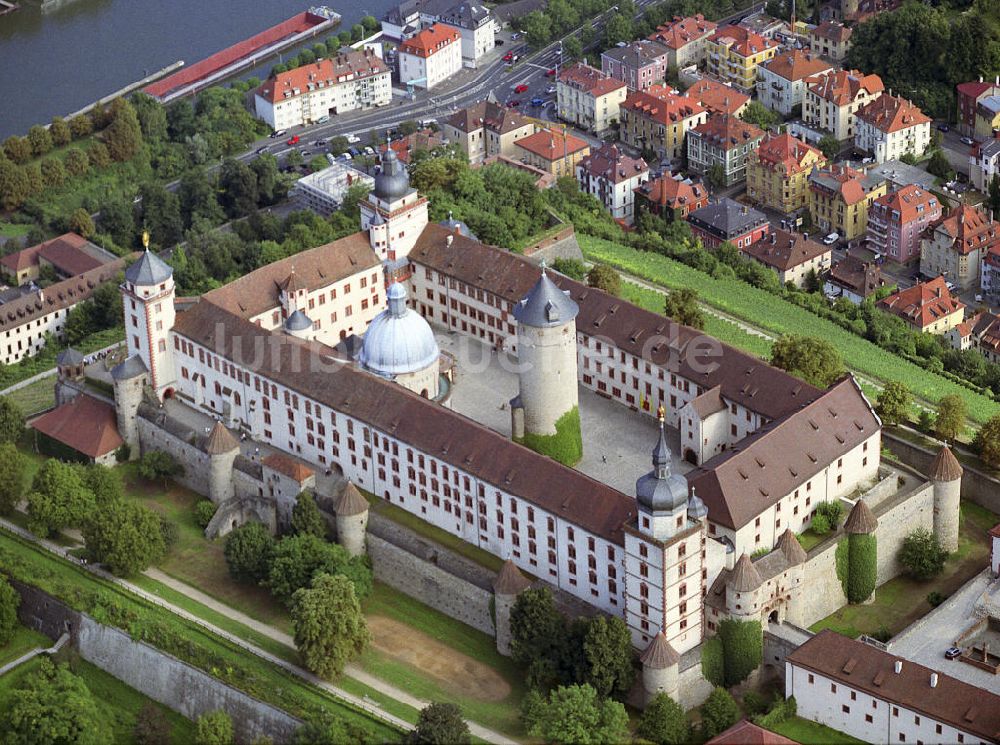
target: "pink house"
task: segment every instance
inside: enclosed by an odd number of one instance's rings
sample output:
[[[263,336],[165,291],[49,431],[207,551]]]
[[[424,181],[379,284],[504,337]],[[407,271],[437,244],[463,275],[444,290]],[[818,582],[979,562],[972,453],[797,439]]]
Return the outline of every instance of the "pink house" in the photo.
[[[941,204],[933,194],[917,185],[909,185],[876,199],[869,210],[867,234],[870,248],[897,262],[904,263],[920,258],[920,237],[926,227],[942,216]]]

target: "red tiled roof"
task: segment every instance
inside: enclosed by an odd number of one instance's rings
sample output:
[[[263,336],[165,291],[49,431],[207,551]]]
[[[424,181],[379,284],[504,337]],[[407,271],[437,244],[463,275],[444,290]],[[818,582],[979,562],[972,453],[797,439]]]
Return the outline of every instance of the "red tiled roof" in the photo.
[[[661,177],[636,187],[636,191],[641,193],[651,203],[672,208],[680,208],[686,206],[699,205],[708,199],[708,189],[699,181],[692,181],[688,179],[677,179],[668,174]]]
[[[597,150],[592,152],[578,163],[578,167],[590,175],[602,178],[616,184],[633,178],[644,173],[648,173],[649,167],[642,158],[633,158],[625,154],[614,143],[603,143]]]
[[[310,92],[309,86],[320,87],[330,87],[346,81],[350,77],[355,79],[388,72],[386,65],[379,57],[369,50],[363,51],[354,51],[338,54],[333,59],[328,58],[281,73],[274,78],[268,79],[256,90],[256,94],[265,100],[274,103]]]
[[[756,151],[756,156],[761,164],[771,170],[781,167],[786,175],[798,173],[804,169],[804,162],[807,155],[811,153],[818,156],[819,160],[814,162],[823,163],[826,157],[816,148],[794,137],[786,132],[766,139]]]
[[[582,62],[577,62],[576,64],[564,70],[559,73],[558,82],[565,84],[577,90],[584,91],[593,96],[598,97],[626,87],[625,82],[604,75],[601,71]]]
[[[850,39],[853,32],[851,28],[847,27],[842,24],[831,21],[825,21],[810,32],[811,36],[823,38],[836,43],[846,42]]]
[[[400,45],[399,52],[427,58],[453,43],[460,42],[461,34],[457,29],[436,22],[434,25],[421,31]]]
[[[684,95],[696,101],[709,111],[722,114],[733,114],[745,105],[750,100],[750,96],[744,94],[729,86],[707,78],[703,78],[690,87]]]
[[[382,145],[379,151],[384,152],[390,147],[396,152],[401,162],[409,165],[412,152],[419,150],[431,150],[442,145],[446,144],[446,139],[431,130],[422,130],[394,141],[388,146]]]
[[[726,150],[759,140],[764,137],[765,132],[757,126],[730,115],[714,115],[709,117],[707,121],[691,130],[705,140],[722,147]]]
[[[832,251],[829,247],[810,239],[804,234],[794,233],[779,229],[775,229],[769,234],[741,250],[749,256],[780,271],[787,271]]]
[[[744,57],[750,56],[778,46],[778,42],[772,39],[767,39],[753,31],[740,26],[727,25],[719,29],[710,37],[708,41],[724,44],[728,44],[731,50]]]
[[[817,76],[815,80],[807,81],[811,92],[823,99],[832,102],[838,107],[846,105],[854,101],[862,90],[872,94],[884,91],[884,84],[878,75],[865,75],[857,70],[835,70],[835,71]]]
[[[910,101],[905,99],[887,94],[883,94],[873,101],[859,109],[856,113],[857,118],[886,133],[896,132],[913,127],[929,124],[932,120]]]
[[[260,463],[291,478],[300,484],[315,473],[312,469],[291,457],[282,453],[273,453],[262,458]]]
[[[840,165],[834,165],[829,168],[815,169],[810,175],[810,187],[816,187],[818,182],[822,183],[824,187],[833,189],[847,205],[853,205],[865,199],[866,193],[863,182],[864,174],[859,171],[848,166]]]
[[[959,94],[973,98],[977,98],[983,93],[987,91],[993,84],[987,82],[977,81],[972,81],[959,84],[956,87]]]
[[[589,147],[587,142],[572,135],[566,135],[550,130],[542,130],[529,136],[516,141],[515,145],[548,161],[553,161],[563,157],[568,154],[572,154]]]
[[[796,745],[795,741],[778,734],[762,728],[746,719],[744,719],[710,740],[704,745]]]
[[[670,125],[687,118],[703,113],[705,109],[693,99],[685,95],[679,95],[672,93],[670,88],[660,85],[652,85],[645,91],[629,91],[622,108],[633,112],[638,116],[650,119],[664,125]]]
[[[940,213],[940,205],[936,197],[930,192],[915,184],[909,184],[894,192],[887,193],[874,201],[872,207],[873,212],[884,210],[886,214],[894,213],[891,221],[905,224],[925,217],[936,210]],[[898,219],[894,214],[898,214]]]
[[[38,265],[40,257],[52,264],[61,273],[68,276],[79,275],[103,265],[102,261],[83,250],[85,246],[90,245],[88,241],[75,233],[67,233],[50,240],[0,258],[0,263],[11,273]]]
[[[965,308],[964,304],[950,293],[943,276],[900,291],[879,301],[879,307],[900,317],[917,328],[924,329],[939,320]]]
[[[85,394],[80,394],[71,401],[41,416],[32,423],[31,427],[53,439],[91,458],[101,457],[117,449],[123,442],[117,428],[117,420],[114,407],[109,404]]]
[[[930,226],[930,230],[944,232],[953,239],[952,249],[962,255],[967,255],[977,248],[991,250],[1000,243],[997,233],[997,226],[982,209],[970,205],[962,204]]]
[[[447,124],[467,134],[474,132],[484,127],[503,134],[531,125],[532,123],[514,109],[502,105],[494,101],[487,100],[479,102],[457,112],[445,120]]]
[[[770,60],[762,65],[768,71],[790,81],[797,81],[820,74],[831,69],[831,65],[825,61],[809,52],[797,49],[787,53],[780,53]]]
[[[707,20],[700,13],[692,17],[681,18],[675,17],[673,22],[659,26],[648,38],[659,42],[672,49],[678,50],[690,43],[713,33],[717,28],[717,24]]]

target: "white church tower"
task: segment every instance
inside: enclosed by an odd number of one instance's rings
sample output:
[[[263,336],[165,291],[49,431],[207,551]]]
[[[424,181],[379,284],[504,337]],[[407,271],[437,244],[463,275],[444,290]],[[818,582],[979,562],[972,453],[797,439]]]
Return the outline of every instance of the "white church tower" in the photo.
[[[174,298],[175,290],[171,267],[149,250],[149,234],[144,232],[143,239],[145,249],[140,259],[126,269],[124,282],[121,286],[123,301],[128,357],[135,356],[142,360],[148,372],[150,386],[160,400],[172,395],[175,375],[169,335],[175,320]]]

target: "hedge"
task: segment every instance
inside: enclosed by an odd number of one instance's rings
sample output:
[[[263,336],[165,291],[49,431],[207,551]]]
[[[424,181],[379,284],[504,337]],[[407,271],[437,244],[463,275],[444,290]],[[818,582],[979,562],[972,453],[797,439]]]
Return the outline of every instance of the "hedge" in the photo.
[[[746,679],[762,663],[763,645],[762,626],[759,620],[745,621],[729,618],[720,622],[718,635],[722,643],[725,686],[730,687],[736,685]]]
[[[847,540],[843,539],[838,542],[835,553],[835,564],[837,576],[841,584],[845,597],[848,593],[849,569],[849,553]]]
[[[724,670],[723,647],[721,639],[717,636],[706,638],[702,645],[701,660],[702,675],[714,686],[722,686],[724,682]]]
[[[578,241],[587,259],[609,264],[624,272],[669,288],[684,287],[695,289],[707,304],[775,335],[794,333],[830,340],[841,352],[848,367],[858,372],[884,381],[897,380],[907,385],[916,397],[935,404],[946,394],[958,394],[967,402],[970,418],[981,424],[1000,411],[1000,405],[991,399],[889,352],[827,320],[786,300],[734,278],[717,279],[705,273],[662,255],[638,250],[617,243],[579,234]]]
[[[877,578],[877,540],[875,534],[850,534],[847,539],[848,549],[848,576],[845,590],[849,603],[861,603],[868,599],[875,590]]]
[[[573,466],[582,458],[583,450],[579,411],[576,406],[558,419],[555,425],[556,433],[552,435],[539,435],[531,433],[525,433],[524,437],[514,439],[522,444],[567,466]]]

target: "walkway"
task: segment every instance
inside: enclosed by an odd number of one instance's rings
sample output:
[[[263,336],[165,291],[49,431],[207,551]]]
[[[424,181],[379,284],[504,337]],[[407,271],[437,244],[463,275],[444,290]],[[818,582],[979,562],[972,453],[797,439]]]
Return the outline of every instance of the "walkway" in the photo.
[[[26,387],[38,381],[57,374],[57,369],[54,365],[53,367],[36,374],[24,380],[18,382],[1,391],[0,395],[7,395],[22,388]],[[84,356],[88,357],[99,354],[105,351],[111,351],[124,343],[122,340],[102,349],[91,352]]]
[[[41,654],[55,654],[68,642],[70,638],[69,634],[64,633],[51,648],[34,648],[15,660],[0,667],[0,677],[13,669],[33,658]]]

